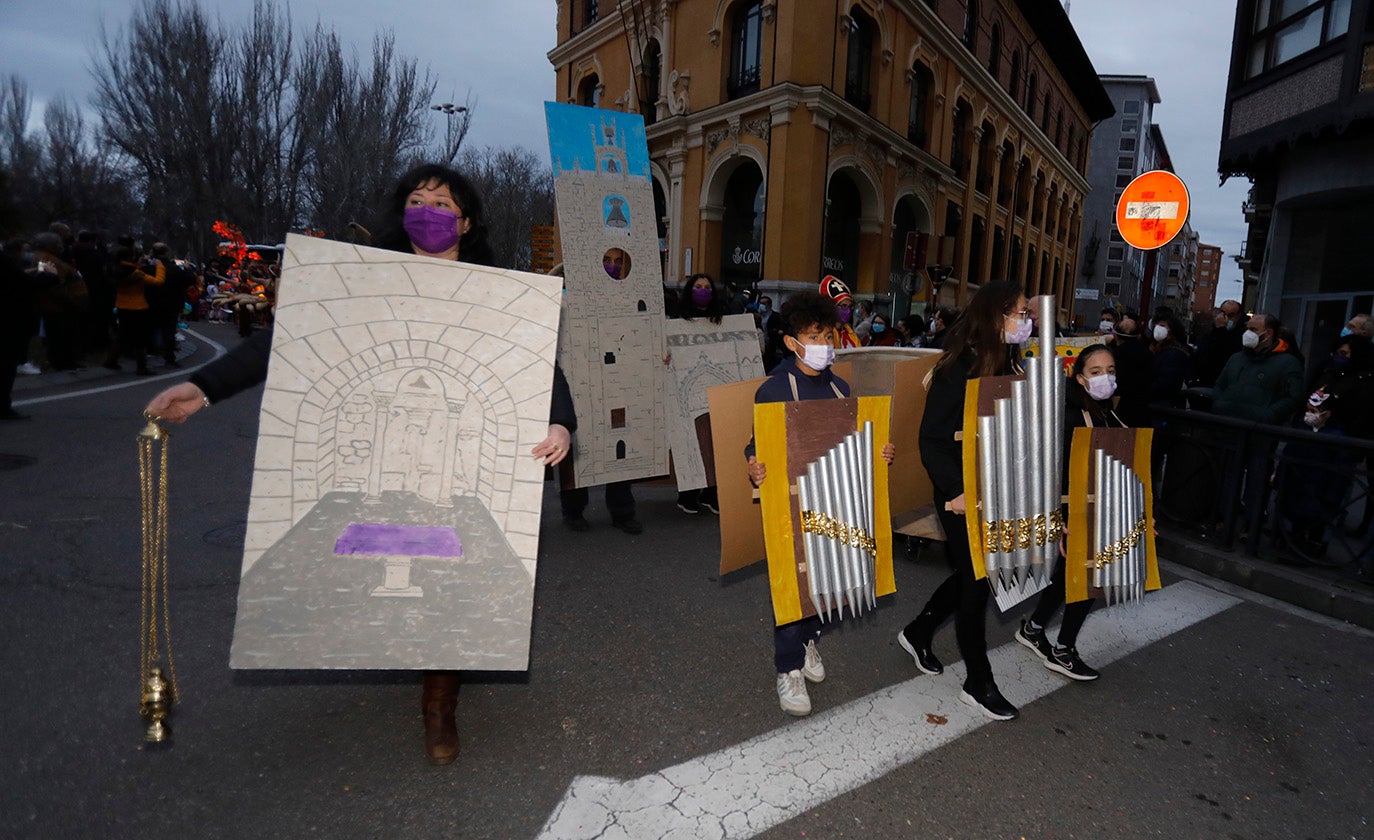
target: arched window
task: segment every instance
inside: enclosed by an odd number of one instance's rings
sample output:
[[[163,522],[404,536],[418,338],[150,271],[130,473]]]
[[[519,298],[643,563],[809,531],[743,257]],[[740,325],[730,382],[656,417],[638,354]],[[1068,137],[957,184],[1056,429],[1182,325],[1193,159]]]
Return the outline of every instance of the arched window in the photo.
[[[963,42],[970,52],[976,54],[978,19],[978,7],[977,0],[966,0],[966,5],[963,30]]]
[[[999,25],[994,24],[991,30],[990,41],[990,52],[988,66],[989,72],[995,81],[999,81],[1002,43],[1001,29]]]
[[[1055,144],[1062,152],[1065,148],[1063,143],[1064,139],[1064,115],[1063,110],[1061,107],[1058,111],[1056,121]]]
[[[1029,75],[1027,86],[1024,110],[1029,118],[1034,121],[1037,99],[1038,77],[1033,70]]]
[[[1048,138],[1050,126],[1051,98],[1051,90],[1047,88],[1043,96],[1041,111],[1041,126],[1042,130]]]
[[[990,191],[995,161],[995,130],[991,123],[986,121],[981,125],[982,138],[978,152],[975,187],[980,192],[986,194]]]
[[[640,111],[647,125],[655,123],[657,113],[657,106],[660,96],[662,57],[661,48],[656,40],[651,39],[646,47],[641,65],[641,78],[642,90],[640,96]]]
[[[765,195],[763,174],[755,163],[748,161],[739,165],[730,175],[724,190],[724,207],[721,224],[721,264],[717,275],[722,282],[733,282],[740,288],[753,288],[761,277],[761,256],[764,225]]]
[[[1012,99],[1019,102],[1021,71],[1021,55],[1019,50],[1014,50],[1012,54],[1010,67],[1011,73],[1010,84],[1008,90]]]
[[[823,270],[844,280],[852,289],[856,288],[859,275],[860,218],[862,214],[862,198],[852,172],[841,169],[833,174],[828,184],[825,211],[822,263]]]
[[[876,24],[861,10],[856,7],[851,10],[848,40],[845,99],[867,113],[871,104],[871,87],[873,52],[873,45],[877,32]]]
[[[735,10],[731,32],[731,66],[727,84],[729,97],[733,99],[757,92],[760,88],[761,71],[762,19],[761,2],[741,3]]]
[[[918,62],[911,68],[911,90],[909,103],[908,138],[911,142],[924,149],[928,147],[929,135],[931,95],[934,83],[932,72],[923,64]]]
[[[577,88],[576,104],[591,107],[599,107],[600,83],[599,78],[594,72],[584,77]]]
[[[960,178],[967,177],[968,159],[968,144],[969,126],[971,118],[971,109],[967,102],[961,99],[956,106],[952,123],[952,138],[950,158],[950,164]]]

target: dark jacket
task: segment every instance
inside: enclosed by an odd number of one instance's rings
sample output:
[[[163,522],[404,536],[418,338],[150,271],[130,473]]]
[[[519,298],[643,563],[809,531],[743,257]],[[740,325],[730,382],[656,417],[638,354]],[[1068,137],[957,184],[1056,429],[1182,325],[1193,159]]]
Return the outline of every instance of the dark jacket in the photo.
[[[922,462],[932,482],[938,507],[964,493],[963,474],[963,444],[954,436],[963,430],[963,413],[968,381],[972,376],[975,357],[971,351],[966,351],[947,366],[941,369],[932,377],[918,436],[918,445]],[[1010,352],[1000,374],[1010,374],[1016,371]]]
[[[1177,406],[1181,407],[1181,395],[1190,372],[1191,364],[1190,353],[1187,347],[1173,342],[1160,346],[1154,355],[1149,392],[1149,401],[1150,405]]]
[[[1238,324],[1231,329],[1214,327],[1199,343],[1197,352],[1193,358],[1193,380],[1199,386],[1212,387],[1228,360],[1243,347],[1241,340],[1245,329],[1243,324]]]
[[[1260,351],[1243,350],[1230,358],[1216,381],[1213,393],[1213,410],[1216,414],[1273,425],[1287,425],[1304,404],[1302,362],[1281,347]]]

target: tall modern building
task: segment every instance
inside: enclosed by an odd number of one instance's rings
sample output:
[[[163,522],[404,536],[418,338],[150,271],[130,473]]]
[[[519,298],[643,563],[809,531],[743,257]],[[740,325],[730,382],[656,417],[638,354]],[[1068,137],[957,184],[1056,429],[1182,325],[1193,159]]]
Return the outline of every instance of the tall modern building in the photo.
[[[1240,0],[1237,7],[1219,162],[1222,177],[1245,176],[1253,184],[1243,209],[1249,230],[1238,259],[1243,273],[1245,306],[1250,309],[1278,314],[1295,332],[1309,359],[1323,357],[1348,316],[1374,310],[1374,249],[1369,248],[1369,233],[1374,227],[1374,32],[1374,3],[1345,0]]]
[[[861,295],[903,312],[912,299],[926,301],[928,266],[943,266],[950,274],[938,299],[960,303],[989,278],[1008,276],[1071,300],[1087,183],[1088,140],[1092,125],[1110,115],[1113,107],[1058,0],[632,0],[559,0],[557,45],[550,51],[559,101],[637,112],[645,116],[667,283],[696,270],[777,293],[814,286],[823,273],[841,276]]]
[[[1190,300],[1189,311],[1195,314],[1209,314],[1215,306],[1219,306],[1221,301],[1216,300],[1217,287],[1220,280],[1220,266],[1223,253],[1221,247],[1205,244],[1197,244],[1197,261],[1193,293]]]
[[[1173,170],[1161,131],[1154,121],[1153,107],[1161,101],[1154,78],[1142,75],[1104,75],[1099,78],[1116,111],[1093,130],[1088,178],[1092,189],[1086,200],[1083,229],[1084,244],[1078,271],[1075,317],[1079,324],[1097,324],[1099,311],[1105,307],[1145,311],[1170,302],[1170,262],[1176,262],[1174,301],[1182,294],[1185,257],[1181,252],[1175,261],[1171,252],[1192,230],[1188,227],[1161,253],[1136,249],[1126,244],[1115,227],[1115,209],[1125,187],[1139,174],[1156,169]]]

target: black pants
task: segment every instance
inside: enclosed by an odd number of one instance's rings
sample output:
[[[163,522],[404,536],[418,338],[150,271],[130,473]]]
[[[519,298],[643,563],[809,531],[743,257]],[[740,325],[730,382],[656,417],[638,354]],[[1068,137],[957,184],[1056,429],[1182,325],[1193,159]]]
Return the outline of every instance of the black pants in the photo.
[[[80,356],[79,314],[75,312],[60,312],[43,315],[48,357],[48,361],[55,369],[68,370],[77,367]]]
[[[0,324],[0,413],[6,413],[12,409],[12,392],[16,377],[16,367],[26,361],[32,332],[28,322],[17,319],[12,323]]]
[[[678,497],[678,503],[691,507],[700,504],[709,504],[713,507],[718,507],[717,487],[702,488],[680,491]]]
[[[121,354],[132,357],[135,361],[138,370],[147,370],[146,343],[148,334],[149,314],[148,310],[130,310],[120,309],[117,313],[117,340],[106,360],[107,365],[117,364]]]
[[[613,521],[618,522],[633,518],[635,514],[635,502],[629,481],[610,482],[605,485],[605,502]],[[563,516],[567,518],[576,518],[582,516],[589,502],[590,496],[589,487],[560,490],[560,500]]]
[[[1041,594],[1031,617],[1032,622],[1044,628],[1066,599],[1066,558],[1061,557],[1052,576],[1050,584]],[[1077,637],[1094,603],[1094,599],[1090,598],[1083,601],[1069,604],[1065,607],[1063,620],[1058,633],[1057,644],[1062,647],[1071,648],[1075,647]]]
[[[936,497],[935,504],[938,516],[946,535],[945,551],[952,573],[934,592],[920,613],[906,628],[907,637],[920,641],[928,640],[944,621],[954,615],[957,643],[967,671],[965,689],[982,689],[994,681],[987,653],[985,618],[990,591],[988,582],[974,578],[971,555],[968,542],[965,517],[945,510],[946,499]]]
[[[785,673],[803,668],[805,656],[805,645],[809,642],[820,638],[823,623],[815,616],[776,627],[774,632],[775,654],[775,666],[778,673]]]

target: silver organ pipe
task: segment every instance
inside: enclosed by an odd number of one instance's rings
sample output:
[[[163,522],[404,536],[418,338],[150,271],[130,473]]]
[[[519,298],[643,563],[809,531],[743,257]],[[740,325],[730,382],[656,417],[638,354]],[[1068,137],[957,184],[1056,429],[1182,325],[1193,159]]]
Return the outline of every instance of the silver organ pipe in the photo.
[[[873,424],[866,421],[864,428],[851,434],[807,467],[806,474],[798,478],[809,594],[818,616],[822,621],[843,618],[844,603],[848,602],[853,617],[876,605],[875,542],[876,503],[875,498]]]

